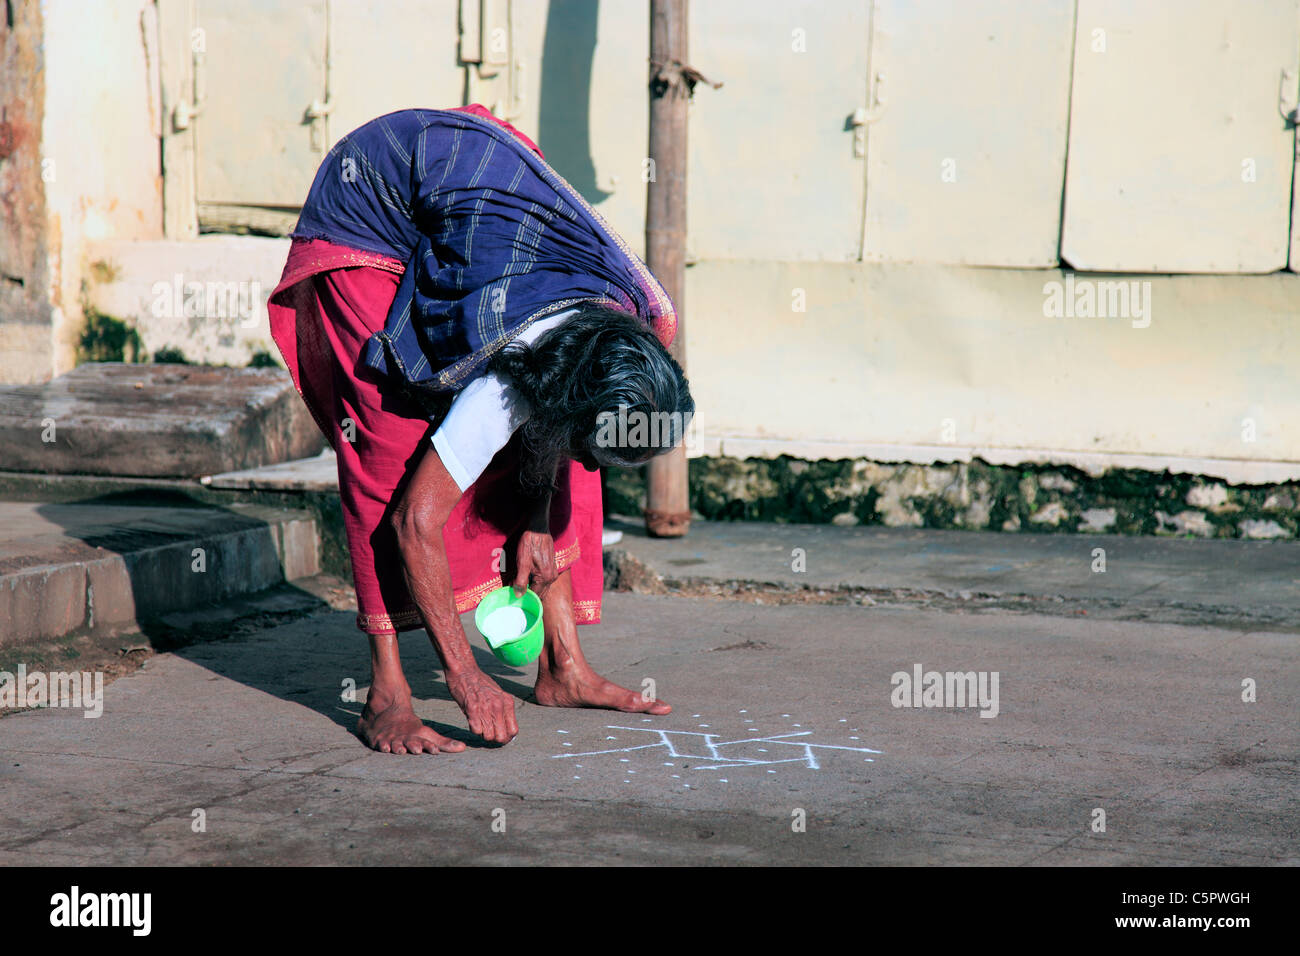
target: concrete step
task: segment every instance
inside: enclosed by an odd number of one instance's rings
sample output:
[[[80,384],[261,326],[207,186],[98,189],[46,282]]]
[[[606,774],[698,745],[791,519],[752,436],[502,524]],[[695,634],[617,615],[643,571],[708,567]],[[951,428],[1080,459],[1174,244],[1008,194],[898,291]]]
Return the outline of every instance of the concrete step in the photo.
[[[46,473],[189,478],[286,461],[319,453],[326,443],[284,369],[99,363],[84,365],[43,385],[0,386],[0,470]]]
[[[320,455],[256,468],[233,471],[202,477],[200,482],[204,485],[223,490],[261,490],[303,492],[338,492],[337,458],[333,450],[326,448]]]
[[[165,496],[152,505],[137,495],[122,495],[69,504],[0,501],[0,650],[79,634],[104,635],[133,630],[143,621],[261,591],[282,582],[317,574],[320,566],[316,521],[310,512],[247,504],[213,507],[190,507]]]

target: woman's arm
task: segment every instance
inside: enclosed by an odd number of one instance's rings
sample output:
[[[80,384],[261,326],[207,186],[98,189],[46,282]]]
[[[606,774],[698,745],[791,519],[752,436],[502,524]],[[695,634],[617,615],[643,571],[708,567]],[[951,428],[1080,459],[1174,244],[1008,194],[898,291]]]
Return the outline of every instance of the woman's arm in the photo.
[[[406,582],[441,660],[449,690],[467,716],[471,730],[488,741],[506,743],[519,733],[512,698],[478,667],[457,612],[442,531],[462,493],[433,447],[429,445],[389,519],[397,537]]]

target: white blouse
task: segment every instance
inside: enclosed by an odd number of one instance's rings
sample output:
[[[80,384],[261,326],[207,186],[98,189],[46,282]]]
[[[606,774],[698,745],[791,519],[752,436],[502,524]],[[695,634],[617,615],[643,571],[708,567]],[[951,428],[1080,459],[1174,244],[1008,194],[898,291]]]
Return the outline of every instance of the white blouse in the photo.
[[[531,411],[526,400],[506,381],[494,373],[487,373],[474,380],[456,396],[447,415],[432,437],[432,443],[442,462],[462,492],[468,490],[483,472],[499,450],[507,444],[518,427],[526,421]],[[578,310],[572,309],[534,323],[514,340],[530,345],[543,334],[559,325]]]

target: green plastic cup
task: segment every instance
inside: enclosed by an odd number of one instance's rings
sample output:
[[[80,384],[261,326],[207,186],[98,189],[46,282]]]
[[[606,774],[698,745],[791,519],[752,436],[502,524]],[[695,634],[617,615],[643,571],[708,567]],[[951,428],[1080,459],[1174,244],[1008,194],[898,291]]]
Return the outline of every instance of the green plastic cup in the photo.
[[[538,595],[530,589],[518,596],[510,585],[490,592],[480,602],[475,612],[474,620],[480,634],[484,635],[484,622],[487,616],[500,608],[511,606],[520,608],[525,615],[526,629],[519,637],[495,647],[483,636],[494,656],[504,663],[518,668],[537,660],[543,645],[542,603]]]

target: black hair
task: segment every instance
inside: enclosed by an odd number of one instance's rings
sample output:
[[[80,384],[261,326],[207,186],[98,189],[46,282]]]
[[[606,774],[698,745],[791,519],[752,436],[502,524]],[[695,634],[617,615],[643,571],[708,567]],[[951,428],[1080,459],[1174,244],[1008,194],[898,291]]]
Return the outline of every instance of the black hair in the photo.
[[[653,332],[628,313],[587,301],[579,305],[575,314],[541,336],[532,346],[515,341],[491,359],[487,370],[500,374],[530,406],[530,415],[522,427],[523,457],[519,477],[525,489],[535,494],[553,485],[557,466],[566,457],[589,457],[602,466],[636,466],[680,443],[695,408],[683,370]]]

